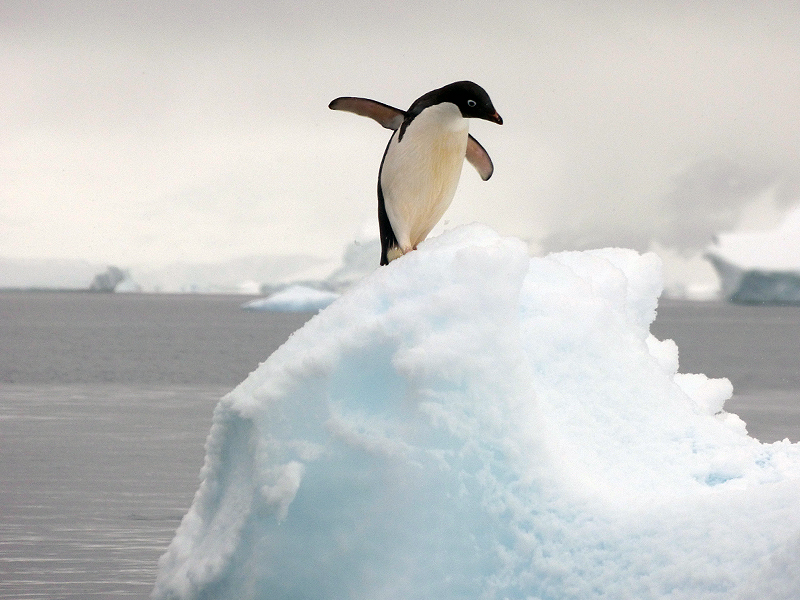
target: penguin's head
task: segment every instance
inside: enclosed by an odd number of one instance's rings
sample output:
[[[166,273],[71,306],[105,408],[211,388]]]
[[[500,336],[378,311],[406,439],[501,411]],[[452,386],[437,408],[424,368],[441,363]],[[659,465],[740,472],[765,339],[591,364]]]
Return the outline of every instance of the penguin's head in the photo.
[[[499,124],[503,123],[502,119],[494,107],[490,98],[484,89],[471,81],[458,81],[427,93],[415,101],[407,113],[417,114],[427,107],[447,102],[456,105],[464,118],[477,118],[487,120]]]

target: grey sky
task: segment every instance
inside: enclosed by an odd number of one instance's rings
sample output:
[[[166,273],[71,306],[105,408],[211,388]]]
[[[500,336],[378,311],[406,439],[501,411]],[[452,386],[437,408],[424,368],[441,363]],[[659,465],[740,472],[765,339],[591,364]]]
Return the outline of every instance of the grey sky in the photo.
[[[0,4],[0,158],[0,256],[84,258],[121,264],[220,259],[253,254],[294,253],[337,255],[365,226],[375,228],[375,179],[388,133],[369,120],[327,110],[327,102],[339,95],[363,95],[404,108],[425,91],[459,79],[472,79],[486,88],[506,123],[501,127],[479,121],[470,128],[495,160],[495,177],[484,183],[467,165],[459,191],[441,226],[481,220],[504,234],[521,236],[539,250],[619,245],[645,250],[654,242],[686,252],[704,247],[713,234],[759,220],[753,200],[767,196],[774,216],[800,199],[800,7],[797,2],[545,2],[219,2],[6,2]]]

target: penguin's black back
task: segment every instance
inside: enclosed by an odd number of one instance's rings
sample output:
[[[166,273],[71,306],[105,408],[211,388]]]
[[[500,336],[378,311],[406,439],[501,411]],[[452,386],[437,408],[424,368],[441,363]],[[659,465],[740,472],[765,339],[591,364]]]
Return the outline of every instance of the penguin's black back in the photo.
[[[384,198],[381,186],[379,180],[378,185],[378,216],[381,245],[382,248],[380,262],[381,266],[389,264],[388,251],[393,247],[398,246],[397,240],[391,225],[386,211]]]
[[[399,245],[395,234],[390,223],[385,206],[385,201],[380,179],[383,168],[386,154],[391,143],[391,138],[385,150],[379,170],[377,187],[378,203],[378,212],[379,230],[382,250],[381,253],[380,266],[389,265],[388,253],[391,248]]]

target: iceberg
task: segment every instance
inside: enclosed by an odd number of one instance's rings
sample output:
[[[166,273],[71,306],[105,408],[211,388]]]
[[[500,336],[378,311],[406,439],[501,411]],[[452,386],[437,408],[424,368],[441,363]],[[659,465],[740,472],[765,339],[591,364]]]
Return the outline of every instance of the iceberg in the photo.
[[[96,275],[90,285],[89,290],[93,292],[114,292],[119,284],[130,279],[129,273],[115,266],[109,266],[104,272]]]
[[[800,270],[790,271],[786,270],[752,269],[743,268],[728,261],[712,252],[708,252],[706,256],[716,270],[720,279],[723,298],[731,302],[741,304],[769,304],[773,305],[790,304],[795,305],[800,303]]]
[[[245,310],[277,311],[284,312],[318,311],[328,306],[340,296],[336,293],[300,285],[292,285],[267,297],[250,301],[242,305]]]
[[[720,281],[722,297],[731,302],[742,304],[800,304],[800,208],[794,208],[775,229],[760,231],[742,231],[720,234],[705,255],[716,271]]]
[[[152,598],[158,599],[474,599],[770,599],[800,597],[800,445],[784,441],[765,445],[747,435],[745,423],[723,409],[733,390],[729,381],[679,371],[677,345],[649,334],[662,284],[658,256],[621,249],[567,252],[531,259],[523,241],[501,237],[482,225],[470,225],[447,232],[361,281],[313,318],[218,404],[208,438],[200,488],[160,563]]]

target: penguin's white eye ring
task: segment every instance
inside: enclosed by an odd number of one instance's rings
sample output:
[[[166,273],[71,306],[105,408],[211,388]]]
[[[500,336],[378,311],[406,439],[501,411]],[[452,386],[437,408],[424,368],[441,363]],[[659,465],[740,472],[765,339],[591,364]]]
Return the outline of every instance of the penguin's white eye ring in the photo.
[[[477,103],[475,100],[471,99],[468,100],[467,101],[467,106],[471,108],[474,108],[477,104]]]

